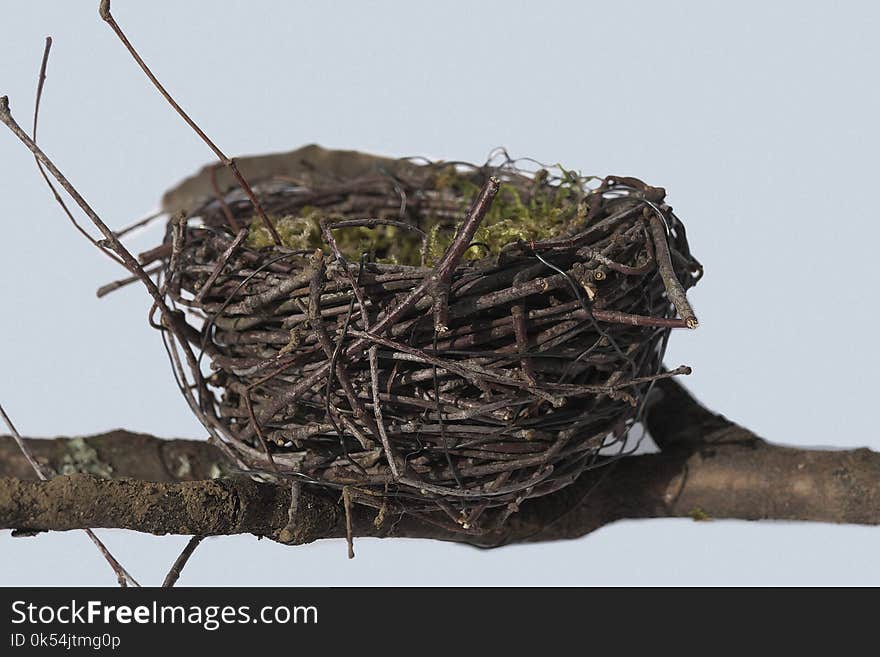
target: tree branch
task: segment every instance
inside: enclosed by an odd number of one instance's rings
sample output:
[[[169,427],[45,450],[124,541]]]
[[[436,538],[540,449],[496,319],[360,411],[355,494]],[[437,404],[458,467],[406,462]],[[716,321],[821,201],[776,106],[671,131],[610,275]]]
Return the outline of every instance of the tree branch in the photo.
[[[769,444],[745,429],[703,408],[674,380],[658,381],[659,398],[649,409],[645,422],[662,452],[626,458],[582,476],[576,483],[554,494],[525,502],[503,531],[481,536],[454,533],[411,517],[387,518],[377,528],[375,511],[357,505],[352,511],[353,536],[394,536],[459,541],[487,547],[516,542],[575,538],[620,519],[672,517],[795,520],[880,525],[880,454],[864,449],[833,451],[796,449]],[[346,536],[345,515],[338,496],[302,487],[293,524],[289,517],[291,486],[257,482],[236,474],[221,452],[204,441],[167,440],[121,431],[85,438],[27,441],[37,459],[66,474],[47,482],[36,482],[32,470],[9,437],[0,440],[0,527],[36,531],[113,527],[155,533],[214,535],[249,533],[293,544]]]

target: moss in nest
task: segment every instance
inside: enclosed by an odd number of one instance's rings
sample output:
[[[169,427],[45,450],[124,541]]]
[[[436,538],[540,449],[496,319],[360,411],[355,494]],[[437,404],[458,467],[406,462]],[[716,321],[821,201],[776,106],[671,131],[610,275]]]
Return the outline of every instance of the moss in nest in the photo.
[[[417,266],[421,263],[421,238],[417,233],[392,226],[380,225],[375,227],[355,226],[334,231],[334,235],[341,252],[351,260],[358,260],[362,254],[366,254],[367,260],[387,264],[397,264]]]
[[[368,260],[391,264],[420,265],[422,242],[417,233],[399,229],[393,226],[363,227],[354,226],[335,231],[334,235],[341,252],[352,260],[358,260],[361,254],[366,252]],[[299,215],[269,216],[279,235],[284,247],[295,250],[327,249],[320,227],[321,213],[313,207],[305,206]],[[246,245],[250,248],[259,250],[276,246],[274,240],[260,217],[251,217]]]
[[[583,194],[579,178],[572,173],[560,168],[563,174],[559,184],[547,184],[548,172],[543,168],[536,173],[530,189],[507,182],[502,183],[491,207],[474,237],[474,242],[482,244],[483,248],[469,250],[464,258],[473,259],[485,256],[487,249],[491,255],[499,253],[504,246],[520,241],[536,241],[546,239],[564,232],[574,219],[583,217],[580,201]],[[462,213],[466,212],[481,188],[471,176],[459,173],[454,166],[450,166],[437,176],[436,185],[438,190],[450,190],[463,198]],[[451,243],[456,227],[443,227],[436,221],[429,234],[428,265],[435,264]]]
[[[688,514],[693,520],[698,522],[711,520],[711,516],[704,510],[700,507],[694,507]]]
[[[299,215],[274,216],[270,214],[268,217],[275,227],[281,239],[283,246],[296,250],[319,248],[323,243],[320,229],[318,212],[313,208],[305,207]],[[246,245],[254,249],[261,249],[271,247],[275,245],[271,234],[259,217],[251,219]]]
[[[550,173],[545,169],[539,170],[530,181],[527,177],[503,182],[495,199],[474,238],[474,242],[480,244],[464,253],[467,260],[500,253],[507,244],[542,240],[564,233],[572,223],[585,215],[582,199],[584,195],[582,178],[558,166],[550,183]],[[369,260],[382,263],[419,266],[422,259],[422,238],[418,233],[392,226],[381,225],[375,227],[355,226],[333,231],[341,252],[352,261],[365,254]],[[296,250],[326,249],[320,227],[323,216],[317,208],[305,206],[295,215],[269,216],[281,238],[284,247]],[[460,172],[454,165],[442,168],[435,178],[433,189],[456,200],[462,219],[480,190],[481,176],[472,172]],[[426,264],[431,267],[438,262],[451,243],[457,227],[447,219],[430,215],[419,217],[419,226],[427,232]],[[275,246],[271,235],[259,217],[251,217],[246,245],[256,250]]]
[[[293,351],[299,347],[303,339],[303,331],[299,326],[290,329],[289,334],[290,338],[287,344],[282,347],[279,352],[279,355],[284,355]]]

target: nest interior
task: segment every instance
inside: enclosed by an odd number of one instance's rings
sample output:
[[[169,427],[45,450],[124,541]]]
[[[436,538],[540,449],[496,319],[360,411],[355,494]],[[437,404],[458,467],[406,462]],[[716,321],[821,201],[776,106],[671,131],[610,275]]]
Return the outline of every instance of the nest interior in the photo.
[[[237,160],[264,210],[263,217],[225,169],[211,166],[167,194],[162,205],[170,215],[164,244],[142,256],[143,263],[160,262],[163,288],[171,304],[186,311],[190,341],[202,351],[206,366],[195,372],[198,410],[246,468],[343,491],[360,504],[414,514],[460,531],[480,533],[500,527],[525,499],[553,492],[626,451],[628,430],[636,423],[653,380],[685,371],[664,372],[662,358],[671,328],[697,326],[684,294],[703,272],[689,251],[684,228],[665,200],[665,191],[626,177],[591,178],[560,168],[512,160],[503,152],[482,166],[415,159],[396,160],[311,146],[287,154]]]

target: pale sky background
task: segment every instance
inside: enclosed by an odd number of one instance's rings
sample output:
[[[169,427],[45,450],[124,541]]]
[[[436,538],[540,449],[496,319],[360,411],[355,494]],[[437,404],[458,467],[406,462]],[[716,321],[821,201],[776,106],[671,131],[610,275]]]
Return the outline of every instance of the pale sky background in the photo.
[[[115,0],[113,13],[155,72],[222,148],[232,155],[288,150],[310,142],[400,156],[421,154],[480,162],[493,147],[596,174],[633,175],[666,188],[707,275],[690,295],[702,323],[698,331],[673,334],[666,362],[695,368],[686,383],[703,402],[773,441],[799,445],[880,448],[876,419],[878,245],[876,182],[880,150],[879,11],[877,3],[789,2],[140,2]],[[357,558],[349,563],[340,540],[290,548],[248,537],[210,539],[200,546],[180,584],[248,585],[880,584],[880,528],[782,523],[660,520],[616,523],[580,540],[486,551],[425,541],[356,541]],[[5,129],[0,129],[0,196],[3,208],[0,268],[0,399],[26,436],[84,435],[121,426],[166,437],[201,437],[203,433],[173,383],[158,334],[145,323],[149,297],[134,285],[99,301],[93,290],[121,274],[70,227],[40,179],[29,154]],[[55,39],[42,113],[39,141],[109,224],[118,227],[154,209],[164,189],[211,160],[211,154],[159,97],[97,14],[98,0],[9,2],[0,25],[0,88],[23,126],[30,123],[36,74],[46,34]],[[115,584],[115,578],[81,532],[13,539],[0,534],[0,584]],[[158,584],[187,539],[102,530],[99,534],[140,582]],[[133,250],[147,249],[161,238],[159,228],[130,241]]]

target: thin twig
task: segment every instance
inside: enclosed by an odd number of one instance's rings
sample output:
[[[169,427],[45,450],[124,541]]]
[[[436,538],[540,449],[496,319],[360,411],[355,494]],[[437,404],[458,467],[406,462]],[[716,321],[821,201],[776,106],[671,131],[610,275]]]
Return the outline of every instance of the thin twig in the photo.
[[[195,298],[195,303],[200,304],[215,282],[222,271],[228,263],[232,256],[244,241],[248,234],[247,228],[240,228],[238,232],[228,248],[224,251],[211,274],[199,291]]]
[[[138,229],[146,226],[164,215],[164,212],[158,211],[159,212],[154,212],[123,227],[114,231],[117,237],[121,238],[127,234]]]
[[[187,326],[181,313],[172,311],[158,287],[131,253],[36,143],[27,134],[12,117],[7,96],[0,96],[0,122],[4,123],[13,133],[38,159],[84,212],[103,235],[105,239],[94,244],[102,249],[109,248],[119,259],[122,265],[134,275],[138,276],[152,298],[162,317],[162,327],[170,333],[183,352],[190,371],[196,380],[196,387],[203,404],[208,396],[207,386],[201,375],[197,360],[188,341],[187,331],[182,327]],[[221,442],[217,429],[202,409],[201,404],[191,400],[189,388],[185,385],[182,390],[192,408],[213,440]]]
[[[660,212],[653,203],[649,203],[653,211],[648,219],[654,243],[658,270],[666,287],[667,293],[679,314],[689,329],[696,329],[699,323],[688,301],[684,290],[675,273],[667,240],[667,231]]]
[[[355,559],[352,520],[352,511],[351,486],[344,486],[342,490],[342,495],[345,514],[345,523],[346,539],[349,559]]]
[[[170,588],[174,586],[178,580],[181,574],[183,569],[200,543],[204,540],[205,536],[197,535],[193,535],[175,561],[164,579],[162,586],[164,588]]]
[[[109,250],[101,246],[95,238],[80,225],[50,180],[37,156],[35,154],[35,163],[42,177],[52,193],[54,198],[77,231],[112,260],[119,262],[118,258]],[[52,44],[52,37],[47,35],[39,73],[34,108],[32,131],[32,138],[36,143],[39,114],[45,81],[49,55]]]
[[[140,276],[136,275],[132,275],[106,284],[97,289],[96,295],[99,299],[116,290],[126,286],[132,283],[140,281]],[[162,267],[163,266],[159,265],[149,269],[145,269],[146,273],[151,276],[161,271]]]
[[[53,196],[75,228],[89,241],[116,262],[120,262],[119,258],[112,252],[100,245],[77,221],[48,177],[38,156],[34,153],[35,163],[42,177],[51,191]],[[32,139],[35,145],[39,120],[39,114],[44,86],[47,75],[48,60],[52,44],[52,36],[47,36],[45,42],[38,78],[34,109],[32,128]],[[140,586],[137,582],[120,563],[91,529],[84,529],[87,535],[117,575],[117,580],[120,586],[125,587],[130,583],[136,586]],[[14,436],[19,447],[39,477],[43,480],[47,479],[43,470],[29,452],[7,414],[0,405],[0,414]],[[0,112],[9,116],[8,100],[3,96],[0,100]]]
[[[294,541],[298,518],[299,504],[302,493],[302,483],[297,479],[292,479],[290,487],[290,503],[288,507],[287,522],[285,526],[278,532],[278,540],[283,543],[290,543]]]
[[[210,167],[210,180],[212,189],[216,199],[217,200],[230,227],[234,231],[240,231],[240,225],[231,211],[218,185],[217,178],[217,168],[219,165]]]
[[[104,544],[94,533],[90,528],[85,528],[84,531],[116,574],[120,587],[127,587],[129,583],[136,587],[141,586],[112,554]],[[41,481],[48,481],[49,477],[45,473],[43,468],[36,460],[30,451],[2,405],[0,405],[0,415],[14,439],[19,449]]]
[[[490,177],[474,201],[464,221],[457,231],[450,245],[428,279],[425,291],[433,298],[435,332],[442,334],[448,331],[448,303],[449,287],[454,272],[471,243],[483,219],[489,211],[500,186],[500,180],[494,176]]]
[[[48,479],[41,466],[33,456],[25,444],[16,428],[0,403],[0,415],[9,430],[15,441],[17,446],[39,478],[44,481]]]
[[[282,241],[273,223],[267,215],[251,187],[239,171],[234,159],[229,158],[202,130],[195,122],[181,107],[159,81],[135,49],[111,14],[110,5],[110,0],[102,0],[99,9],[100,16],[111,27],[125,47],[159,92],[172,107],[208,146],[222,163],[227,166],[234,177],[250,200],[256,212],[272,236],[274,243],[278,246],[282,246]]]

